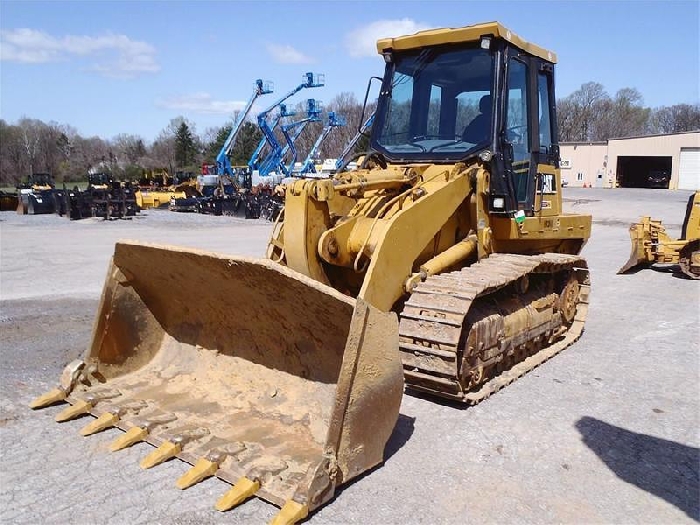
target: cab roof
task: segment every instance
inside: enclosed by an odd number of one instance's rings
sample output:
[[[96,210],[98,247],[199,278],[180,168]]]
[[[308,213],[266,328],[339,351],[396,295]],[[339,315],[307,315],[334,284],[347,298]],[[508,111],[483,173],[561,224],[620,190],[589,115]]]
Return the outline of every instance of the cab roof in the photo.
[[[386,50],[407,50],[445,44],[450,44],[479,41],[482,36],[492,35],[497,38],[501,38],[528,53],[556,64],[556,54],[523,39],[499,23],[494,21],[460,28],[443,28],[421,31],[414,34],[400,37],[380,39],[377,43],[377,50],[381,54]]]

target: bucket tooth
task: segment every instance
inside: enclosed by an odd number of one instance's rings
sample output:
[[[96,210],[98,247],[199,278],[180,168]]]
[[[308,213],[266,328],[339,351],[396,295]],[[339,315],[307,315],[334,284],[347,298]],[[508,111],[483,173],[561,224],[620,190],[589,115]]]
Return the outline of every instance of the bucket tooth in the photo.
[[[34,399],[30,404],[29,407],[33,409],[43,408],[50,405],[54,404],[60,401],[64,401],[66,399],[67,395],[66,391],[61,388],[55,388]]]
[[[65,409],[55,416],[55,420],[58,422],[64,422],[78,417],[85,414],[88,414],[94,404],[83,400],[78,400],[75,404]]]
[[[129,447],[138,442],[144,441],[148,434],[148,430],[137,426],[131,428],[124,434],[112,442],[109,447],[112,452],[120,450]]]
[[[223,495],[221,497],[217,502],[215,506],[216,510],[221,511],[227,511],[234,507],[239,505],[256,493],[260,486],[260,483],[256,480],[252,480],[244,476],[239,479],[234,486]]]
[[[153,467],[176,456],[182,449],[182,445],[179,443],[174,443],[170,441],[166,441],[140,461],[140,465],[142,469],[148,469]]]
[[[292,499],[288,499],[278,514],[274,517],[270,523],[270,525],[292,525],[302,520],[308,516],[308,505],[299,503]]]
[[[119,420],[119,415],[111,412],[106,412],[101,415],[95,420],[83,427],[80,431],[81,435],[88,436],[115,426]]]
[[[195,465],[176,481],[176,486],[183,490],[205,479],[214,475],[218,469],[218,463],[209,460],[205,458],[200,458]]]

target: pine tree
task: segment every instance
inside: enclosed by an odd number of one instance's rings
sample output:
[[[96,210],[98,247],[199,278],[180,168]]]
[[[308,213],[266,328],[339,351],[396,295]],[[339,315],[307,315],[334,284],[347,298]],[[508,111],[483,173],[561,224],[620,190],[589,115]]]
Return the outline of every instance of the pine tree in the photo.
[[[187,123],[182,121],[177,129],[175,137],[175,158],[177,166],[181,168],[185,167],[192,163],[196,154],[196,148],[194,139],[191,131]]]
[[[231,156],[230,160],[233,165],[246,165],[262,137],[262,133],[256,124],[249,122],[245,122],[242,126],[238,134],[235,145],[231,152]]]

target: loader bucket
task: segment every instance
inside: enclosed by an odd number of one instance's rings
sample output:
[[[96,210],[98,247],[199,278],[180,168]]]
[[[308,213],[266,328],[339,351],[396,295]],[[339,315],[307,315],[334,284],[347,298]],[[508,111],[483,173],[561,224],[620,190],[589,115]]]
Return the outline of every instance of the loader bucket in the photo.
[[[195,466],[176,483],[182,489],[212,474],[235,485],[217,504],[219,511],[228,509],[254,494],[283,508],[280,522],[294,522],[333,497],[335,488],[383,461],[383,451],[398,417],[403,387],[402,367],[398,351],[398,323],[394,313],[385,313],[273,262],[225,256],[200,251],[120,241],[116,246],[93,330],[93,341],[83,361],[66,370],[56,397],[35,402],[35,408],[64,397],[72,405],[56,419],[67,419],[86,412],[98,417],[83,429],[84,436],[112,425],[126,431],[111,447],[116,450],[142,439],[157,447],[141,464],[146,469],[174,456]]]
[[[656,232],[658,228],[662,228],[659,221],[653,221],[648,217],[643,217],[639,223],[632,224],[629,230],[631,242],[631,252],[628,261],[618,270],[617,274],[623,274],[640,265],[651,264],[654,260],[652,252],[652,241],[653,231]]]

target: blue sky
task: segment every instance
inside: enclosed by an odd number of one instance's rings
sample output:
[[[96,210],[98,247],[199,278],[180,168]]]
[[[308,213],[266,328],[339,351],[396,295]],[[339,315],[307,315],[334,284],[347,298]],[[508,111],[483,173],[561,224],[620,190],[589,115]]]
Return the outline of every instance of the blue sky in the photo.
[[[240,108],[251,94],[255,78],[269,79],[275,83],[275,93],[260,100],[266,104],[300,83],[304,71],[325,73],[327,86],[300,93],[293,101],[312,97],[328,102],[338,92],[352,91],[362,100],[368,77],[383,73],[383,60],[373,52],[376,37],[395,36],[433,27],[457,27],[496,19],[524,38],[558,53],[557,96],[564,97],[588,81],[600,82],[611,95],[624,86],[638,88],[649,107],[700,101],[700,13],[698,1],[435,1],[252,1],[224,2],[189,1],[155,2],[129,1],[36,2],[0,0],[0,117],[11,123],[24,116],[73,125],[84,136],[112,137],[119,133],[135,133],[150,141],[175,117],[181,114],[196,124],[197,132],[227,123],[234,109]]]

